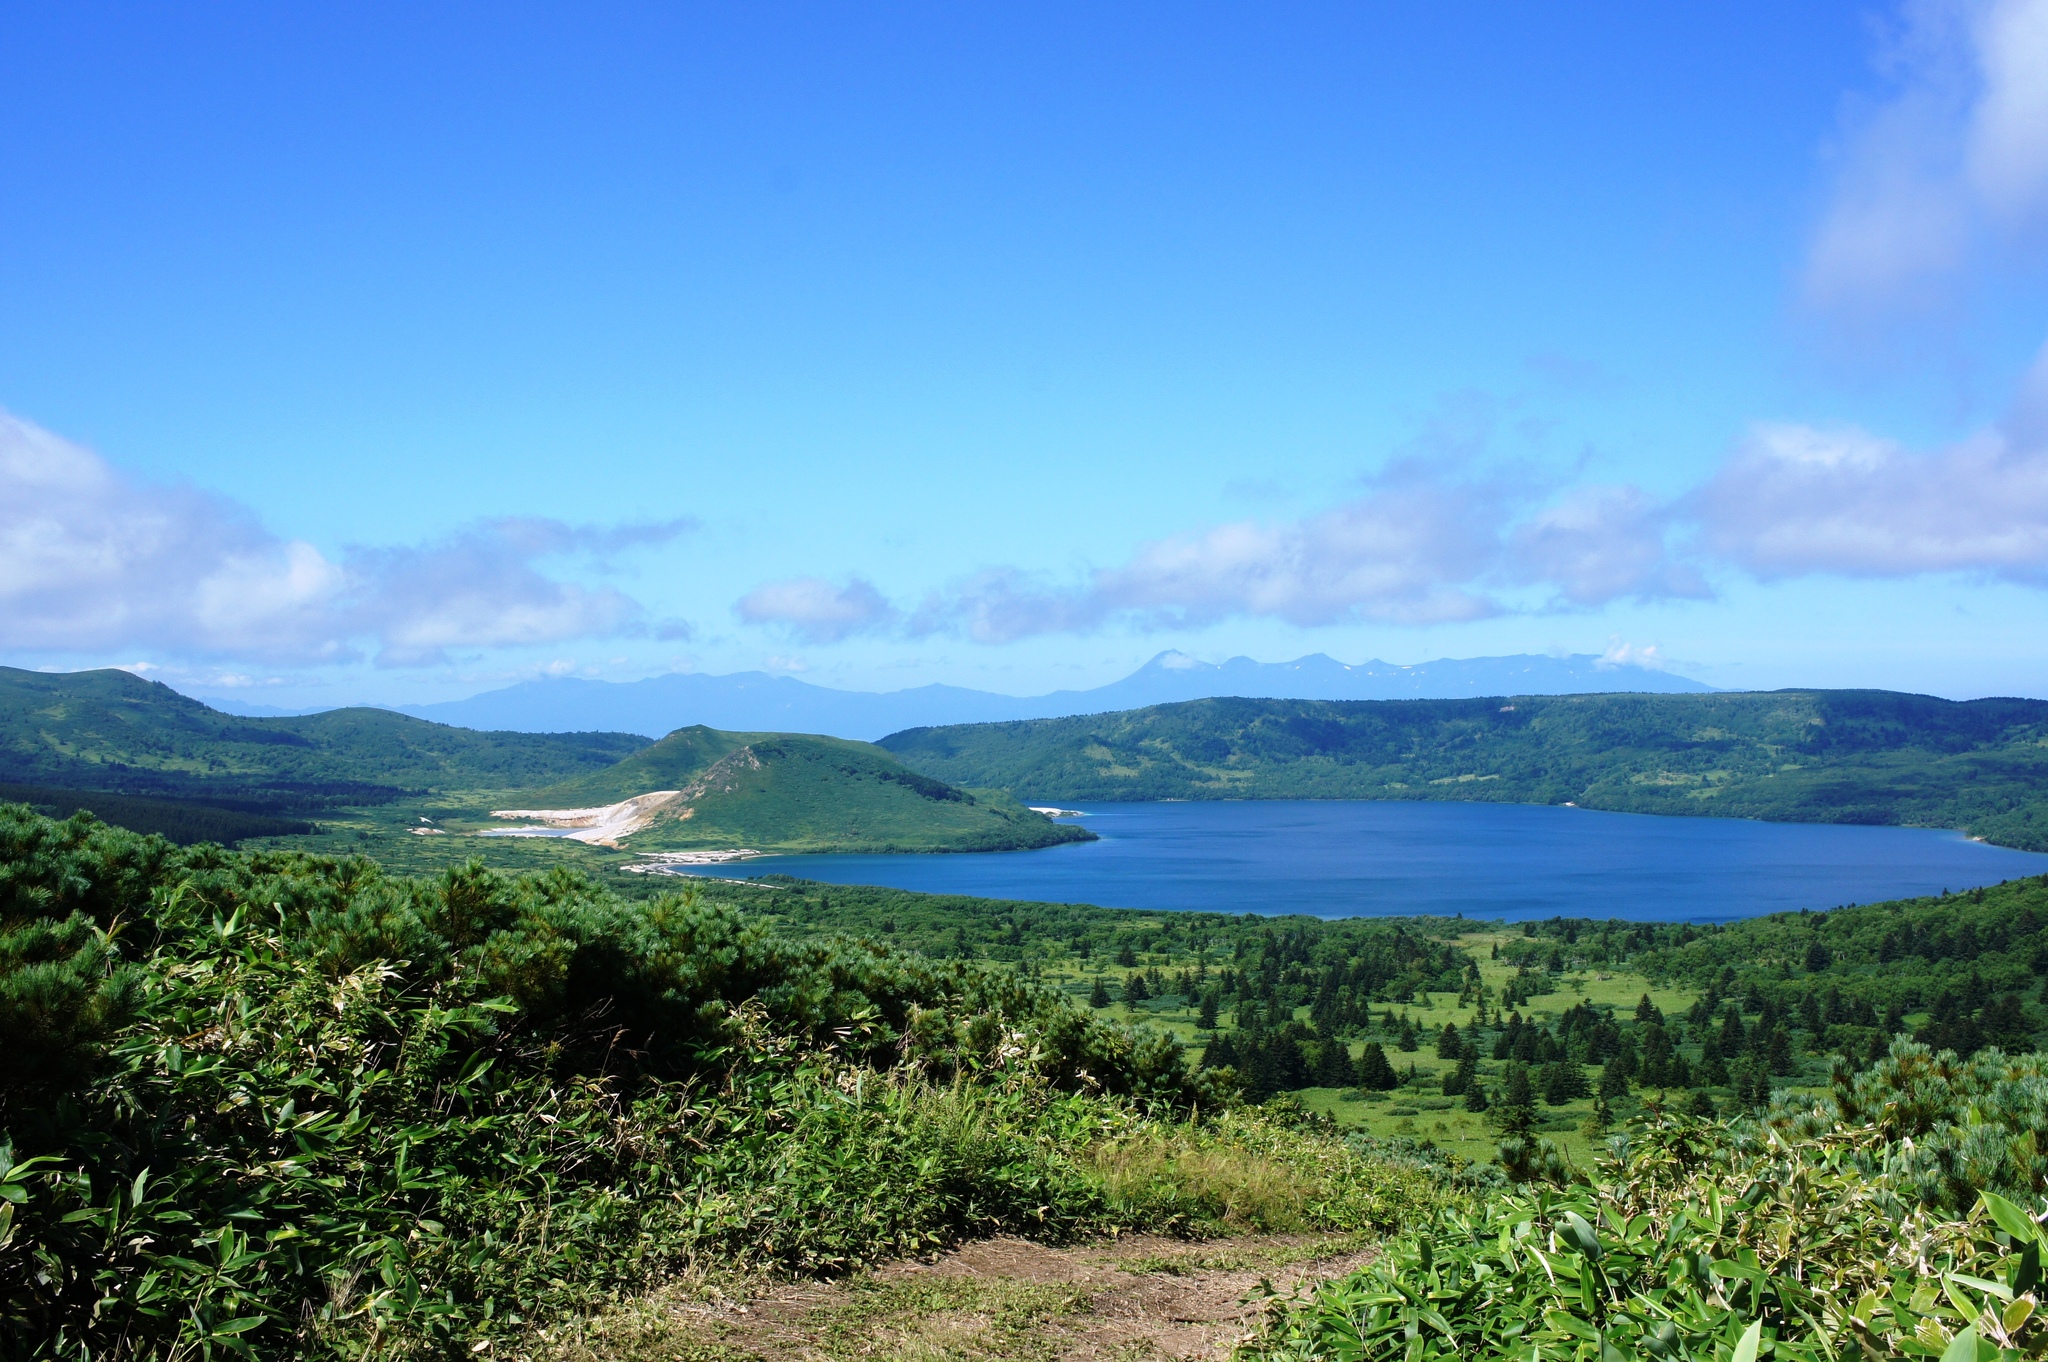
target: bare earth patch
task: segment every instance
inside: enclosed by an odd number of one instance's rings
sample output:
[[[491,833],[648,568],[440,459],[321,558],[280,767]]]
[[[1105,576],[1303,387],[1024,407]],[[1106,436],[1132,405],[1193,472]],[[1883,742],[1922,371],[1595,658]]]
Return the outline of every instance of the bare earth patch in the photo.
[[[1262,1299],[1349,1272],[1373,1256],[1357,1236],[1253,1236],[1196,1243],[1143,1235],[1060,1249],[1009,1237],[972,1243],[928,1261],[898,1261],[835,1283],[686,1282],[590,1321],[535,1350],[553,1362],[834,1362],[869,1358],[922,1362],[1134,1362],[1138,1359],[1223,1360],[1257,1323]]]

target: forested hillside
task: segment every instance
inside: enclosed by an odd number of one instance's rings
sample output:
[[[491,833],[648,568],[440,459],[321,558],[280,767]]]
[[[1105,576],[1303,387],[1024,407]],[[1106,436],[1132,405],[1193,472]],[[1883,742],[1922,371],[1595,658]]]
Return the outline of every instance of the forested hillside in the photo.
[[[1615,811],[1962,828],[2001,845],[2048,851],[2048,702],[2020,700],[1951,701],[1877,691],[1787,691],[1704,695],[1602,695],[1446,701],[1330,702],[1216,699],[1080,718],[907,730],[880,743],[916,769],[952,783],[1005,789],[1032,801],[1261,798],[1434,799],[1576,804]]]
[[[660,789],[678,792],[630,842],[635,850],[743,847],[765,851],[1004,851],[1094,840],[1094,834],[1071,824],[1056,823],[999,791],[965,791],[906,768],[890,753],[867,743],[810,735],[724,732],[698,726],[678,731],[609,767],[524,796],[522,802],[538,807],[574,807],[609,804]]]
[[[431,790],[534,787],[609,766],[647,744],[638,735],[486,733],[440,725],[379,709],[342,709],[305,717],[241,718],[221,713],[161,685],[117,669],[55,674],[0,667],[0,781],[70,789],[205,799],[254,812],[299,812],[389,800]]]
[[[1092,833],[1033,813],[1004,792],[967,792],[904,767],[893,755],[871,745],[802,735],[720,733],[700,726],[652,743],[631,734],[482,733],[379,709],[342,709],[303,717],[239,719],[119,669],[54,675],[0,667],[0,780],[52,813],[88,808],[110,821],[184,841],[290,835],[309,827],[291,814],[330,813],[368,839],[429,827],[457,835],[504,827],[489,812],[505,806],[544,809],[608,804],[665,789],[689,793],[631,838],[633,850],[747,848],[759,851],[997,851],[1091,840]],[[462,836],[465,853],[525,860],[503,842],[483,847]]]

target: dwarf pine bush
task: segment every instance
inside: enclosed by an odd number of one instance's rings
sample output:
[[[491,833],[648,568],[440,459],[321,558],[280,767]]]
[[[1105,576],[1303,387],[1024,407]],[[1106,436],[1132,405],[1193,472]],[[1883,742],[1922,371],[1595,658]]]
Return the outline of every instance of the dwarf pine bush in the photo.
[[[472,864],[429,880],[390,878],[371,861],[174,847],[78,818],[60,824],[0,805],[0,1358],[465,1356],[544,1320],[697,1264],[823,1273],[995,1231],[1058,1237],[1142,1223],[1196,1229],[1226,1218],[1199,1195],[1180,1196],[1170,1214],[1115,1193],[1091,1152],[1108,1144],[1177,1139],[1190,1112],[1219,1105],[1168,1038],[1103,1025],[1053,993],[965,962],[937,963],[843,940],[786,940],[686,895],[628,904],[569,872],[508,878]],[[1305,1168],[1318,1137],[1247,1119],[1243,1133]]]

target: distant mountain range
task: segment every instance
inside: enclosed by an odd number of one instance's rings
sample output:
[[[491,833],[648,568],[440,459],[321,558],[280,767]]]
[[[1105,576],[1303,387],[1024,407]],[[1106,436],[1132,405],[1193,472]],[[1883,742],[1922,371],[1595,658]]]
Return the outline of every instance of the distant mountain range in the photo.
[[[571,679],[534,680],[457,701],[393,708],[414,716],[471,729],[531,732],[618,731],[658,737],[691,724],[726,730],[812,733],[869,741],[904,729],[952,724],[1066,717],[1221,696],[1324,700],[1430,699],[1594,693],[1702,693],[1715,688],[1660,670],[1608,663],[1595,655],[1547,656],[1533,655],[1441,660],[1403,666],[1376,660],[1349,666],[1319,653],[1283,663],[1261,663],[1244,656],[1214,665],[1168,650],[1124,679],[1099,687],[1023,698],[939,684],[882,693],[843,691],[756,671],[724,675],[673,674],[627,683]],[[208,699],[217,708],[239,713],[231,700]]]

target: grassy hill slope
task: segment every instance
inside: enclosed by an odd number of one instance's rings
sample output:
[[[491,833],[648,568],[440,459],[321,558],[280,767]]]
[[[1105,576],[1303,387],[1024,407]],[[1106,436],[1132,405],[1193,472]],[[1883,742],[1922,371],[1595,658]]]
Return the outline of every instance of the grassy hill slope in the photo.
[[[724,732],[698,726],[682,730],[602,771],[582,775],[530,796],[535,808],[580,807],[612,803],[657,790],[682,790],[682,798],[661,811],[653,825],[630,837],[631,849],[648,851],[740,846],[780,851],[980,851],[1026,849],[1093,839],[1085,830],[1046,819],[999,792],[967,792],[910,770],[888,753],[870,744],[820,736]]]
[[[1085,717],[906,730],[880,742],[912,768],[957,784],[1003,788],[1029,798],[1059,801],[1228,798],[1444,799],[1576,804],[1608,810],[1803,821],[1960,827],[2001,845],[2048,851],[2048,702],[2000,699],[1959,702],[1880,691],[1785,691],[1702,695],[1612,695],[1366,702],[1212,699]]]
[[[437,724],[382,710],[357,708],[299,717],[242,718],[218,712],[165,686],[113,668],[57,675],[0,667],[0,781],[83,790],[207,799],[253,811],[304,810],[381,801],[412,791],[537,786],[608,766],[647,744],[638,735],[484,733]]]

